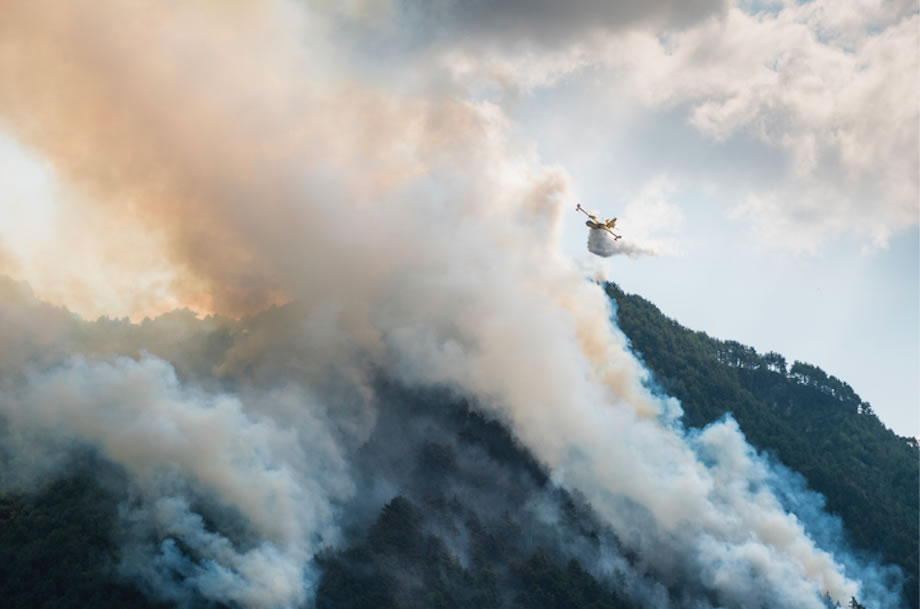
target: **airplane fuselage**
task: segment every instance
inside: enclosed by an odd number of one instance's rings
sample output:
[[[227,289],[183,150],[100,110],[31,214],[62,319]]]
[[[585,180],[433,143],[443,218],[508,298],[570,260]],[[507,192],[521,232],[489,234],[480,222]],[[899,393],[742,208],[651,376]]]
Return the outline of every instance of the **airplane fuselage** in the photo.
[[[616,222],[616,218],[605,220],[605,222],[598,222],[595,216],[590,214],[582,208],[580,204],[578,204],[575,210],[580,211],[589,217],[585,224],[592,229],[599,230],[603,230],[611,234],[615,239],[619,239],[621,237],[615,234],[612,229],[615,227]]]
[[[589,220],[584,224],[592,229],[605,231],[612,235],[616,240],[620,239],[620,235],[618,235],[606,224]]]

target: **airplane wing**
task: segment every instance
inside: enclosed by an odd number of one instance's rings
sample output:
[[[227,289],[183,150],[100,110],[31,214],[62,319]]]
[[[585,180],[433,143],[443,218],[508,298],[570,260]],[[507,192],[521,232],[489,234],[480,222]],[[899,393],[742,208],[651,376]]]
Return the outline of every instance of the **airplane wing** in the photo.
[[[589,213],[579,204],[578,204],[576,208],[577,211],[580,211],[590,218],[593,222],[598,222],[597,217]]]

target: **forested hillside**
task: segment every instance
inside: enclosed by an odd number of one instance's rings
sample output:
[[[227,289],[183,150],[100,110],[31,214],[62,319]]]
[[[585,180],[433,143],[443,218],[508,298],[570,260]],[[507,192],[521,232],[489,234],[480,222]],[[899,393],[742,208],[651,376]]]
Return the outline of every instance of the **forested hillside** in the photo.
[[[598,524],[582,501],[551,485],[541,468],[515,443],[504,427],[475,413],[465,401],[445,392],[411,390],[382,383],[380,390],[389,403],[357,463],[364,493],[346,510],[355,520],[344,544],[323,554],[315,604],[318,609],[444,609],[461,607],[483,609],[632,609],[637,606],[615,589],[624,582],[609,581],[609,575],[643,577],[624,567],[603,567],[603,556],[618,553],[616,539]],[[9,609],[118,607],[128,609],[164,609],[168,607],[216,607],[191,595],[178,602],[152,602],[119,575],[118,506],[129,499],[124,493],[125,482],[118,468],[84,452],[69,471],[32,493],[0,493],[0,597]],[[398,483],[397,495],[379,506],[374,487],[380,477]],[[651,580],[630,582],[642,594],[664,593],[660,585]],[[608,581],[596,577],[606,571]]]
[[[123,609],[165,609],[166,605],[154,604],[130,582],[122,580],[116,573],[118,527],[116,515],[119,503],[124,497],[99,480],[119,482],[117,469],[88,453],[73,462],[69,472],[28,493],[0,492],[0,604],[7,609],[34,609],[38,608],[73,609],[116,607]]]
[[[681,400],[686,425],[701,427],[730,412],[754,447],[772,454],[786,466],[804,475],[810,487],[826,496],[828,511],[840,516],[855,547],[881,554],[883,561],[899,565],[906,575],[905,592],[911,607],[917,607],[918,538],[918,492],[920,481],[917,440],[899,436],[883,425],[866,402],[862,401],[849,385],[815,366],[796,361],[789,365],[780,353],[761,354],[737,342],[720,340],[685,328],[663,314],[655,305],[637,295],[626,294],[614,283],[605,284],[606,293],[615,301],[617,322],[665,392]]]
[[[562,489],[501,422],[482,416],[485,409],[450,389],[409,387],[382,377],[374,389],[377,408],[373,429],[351,458],[351,474],[358,491],[349,504],[337,506],[343,515],[341,535],[320,554],[316,571],[309,571],[310,605],[321,609],[446,608],[543,609],[622,609],[694,606],[702,597],[707,606],[721,606],[718,599],[692,581],[676,561],[654,566],[598,520],[584,498]],[[648,302],[607,283],[606,292],[614,301],[618,323],[662,390],[681,400],[686,425],[700,428],[731,413],[753,445],[804,476],[809,486],[827,497],[827,509],[842,519],[851,544],[900,567],[908,579],[905,589],[911,607],[916,607],[918,448],[915,441],[892,434],[847,384],[803,363],[788,364],[779,353],[759,354],[750,348],[683,328]],[[0,595],[6,608],[122,607],[222,607],[189,591],[179,598],[156,600],[119,569],[128,549],[120,510],[131,501],[131,486],[124,472],[92,451],[81,449],[69,460],[69,469],[26,490],[0,491]],[[189,320],[211,353],[208,360],[219,360],[238,332],[229,322]],[[246,539],[223,508],[198,495],[200,513],[228,528],[243,545]],[[177,367],[181,375],[200,369],[200,350],[181,348],[188,362]],[[7,430],[0,419],[0,466],[15,458],[4,451]],[[170,572],[177,591],[189,572]],[[189,570],[203,559],[187,548]],[[102,320],[114,331],[140,331]],[[0,468],[0,488],[14,488],[4,474]],[[285,311],[266,313],[269,320]],[[155,324],[176,322],[165,317]]]
[[[400,494],[387,503],[369,529],[355,530],[352,545],[324,556],[316,609],[442,609],[457,608],[498,609],[632,609],[635,605],[616,589],[623,584],[610,578],[614,571],[601,565],[605,555],[618,553],[616,538],[596,522],[589,509],[576,498],[550,484],[543,470],[515,443],[504,427],[477,414],[466,403],[444,392],[419,392],[391,386],[386,392],[392,406],[378,423],[378,432],[366,448],[364,468],[368,488],[381,471],[400,472]],[[391,442],[401,428],[407,445],[415,445],[414,435],[421,432],[425,436],[410,453],[382,449],[378,444]],[[617,577],[638,575],[633,571],[620,569]],[[389,453],[393,461],[379,457]],[[596,576],[605,572],[607,581]]]

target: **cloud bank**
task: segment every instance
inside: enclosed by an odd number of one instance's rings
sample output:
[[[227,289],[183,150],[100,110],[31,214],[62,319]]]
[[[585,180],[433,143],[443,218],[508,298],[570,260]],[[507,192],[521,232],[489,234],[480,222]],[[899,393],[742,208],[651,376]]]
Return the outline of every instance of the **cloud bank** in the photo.
[[[678,25],[623,22],[623,27],[604,30],[602,10],[593,11],[595,27],[564,43],[546,33],[525,47],[483,45],[463,38],[453,41],[441,59],[459,85],[479,95],[490,94],[497,99],[516,100],[522,92],[538,92],[550,99],[559,87],[579,87],[580,95],[571,112],[591,111],[590,121],[627,132],[641,144],[662,121],[672,119],[677,124],[660,145],[687,146],[702,153],[712,147],[734,143],[732,164],[744,170],[741,174],[717,160],[682,178],[692,186],[718,190],[725,201],[724,213],[745,219],[757,239],[786,250],[816,252],[831,238],[847,235],[874,247],[885,247],[890,237],[918,224],[920,178],[916,132],[920,129],[920,111],[915,103],[920,54],[915,43],[919,16],[915,3],[901,2],[843,4],[823,1],[754,3],[738,1],[720,10],[698,11],[696,22]],[[641,154],[640,164],[659,166],[647,179],[679,173],[686,167],[664,165],[667,156],[654,149],[635,152],[627,147],[621,154]],[[598,142],[581,142],[568,153],[593,145],[584,154],[599,156],[609,154],[603,138]],[[627,183],[634,178],[625,172],[615,177]]]

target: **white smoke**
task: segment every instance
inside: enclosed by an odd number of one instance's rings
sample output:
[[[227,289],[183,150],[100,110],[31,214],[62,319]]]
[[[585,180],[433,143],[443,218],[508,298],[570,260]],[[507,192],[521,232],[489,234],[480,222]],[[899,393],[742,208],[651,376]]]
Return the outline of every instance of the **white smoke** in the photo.
[[[141,494],[141,506],[125,515],[162,540],[154,561],[128,560],[160,594],[173,599],[189,587],[208,599],[251,607],[292,607],[309,598],[314,555],[337,538],[338,503],[353,492],[347,460],[374,424],[373,375],[383,373],[417,385],[445,385],[472,396],[513,432],[562,486],[579,492],[635,553],[661,574],[674,573],[726,607],[763,604],[818,609],[825,590],[842,603],[861,592],[860,573],[850,573],[783,508],[736,425],[726,421],[690,438],[672,422],[675,403],[650,392],[646,372],[611,322],[607,296],[555,252],[555,237],[568,186],[564,170],[542,166],[529,147],[514,144],[501,109],[485,102],[457,101],[427,74],[366,75],[366,64],[335,50],[334,21],[320,11],[289,2],[241,3],[223,12],[211,4],[174,6],[153,2],[141,9],[119,2],[35,2],[20,2],[9,20],[0,20],[0,79],[28,78],[0,92],[0,113],[25,144],[46,155],[75,191],[71,205],[120,226],[100,250],[100,264],[146,277],[130,235],[151,232],[142,247],[158,247],[171,279],[157,283],[171,298],[202,310],[241,315],[293,300],[296,304],[224,326],[201,342],[183,340],[182,316],[152,327],[124,322],[80,324],[58,309],[21,299],[0,310],[0,331],[35,356],[1,353],[8,384],[0,405],[19,434],[89,443],[126,469]],[[197,498],[203,496],[238,514],[243,524],[238,536],[205,529]],[[60,265],[65,268],[77,225],[62,228]],[[92,287],[98,267],[70,269]]]
[[[249,607],[294,607],[306,600],[313,577],[309,558],[338,537],[331,502],[344,499],[354,491],[342,456],[320,417],[313,415],[308,398],[295,397],[303,421],[297,429],[280,427],[274,420],[253,413],[234,396],[210,394],[181,386],[171,365],[154,357],[94,362],[78,356],[44,373],[32,370],[4,392],[1,411],[10,418],[16,435],[23,443],[74,442],[90,446],[126,470],[139,493],[139,502],[125,515],[136,533],[152,533],[164,542],[158,547],[135,548],[125,570],[157,583],[157,595],[180,599],[189,588],[208,598]],[[202,516],[191,508],[190,502],[206,502],[234,510],[242,524],[236,541],[206,527]],[[198,558],[194,562],[176,550],[176,539]],[[292,399],[280,392],[262,399],[280,401]],[[38,451],[19,445],[20,457]],[[181,575],[181,584],[170,583]]]

